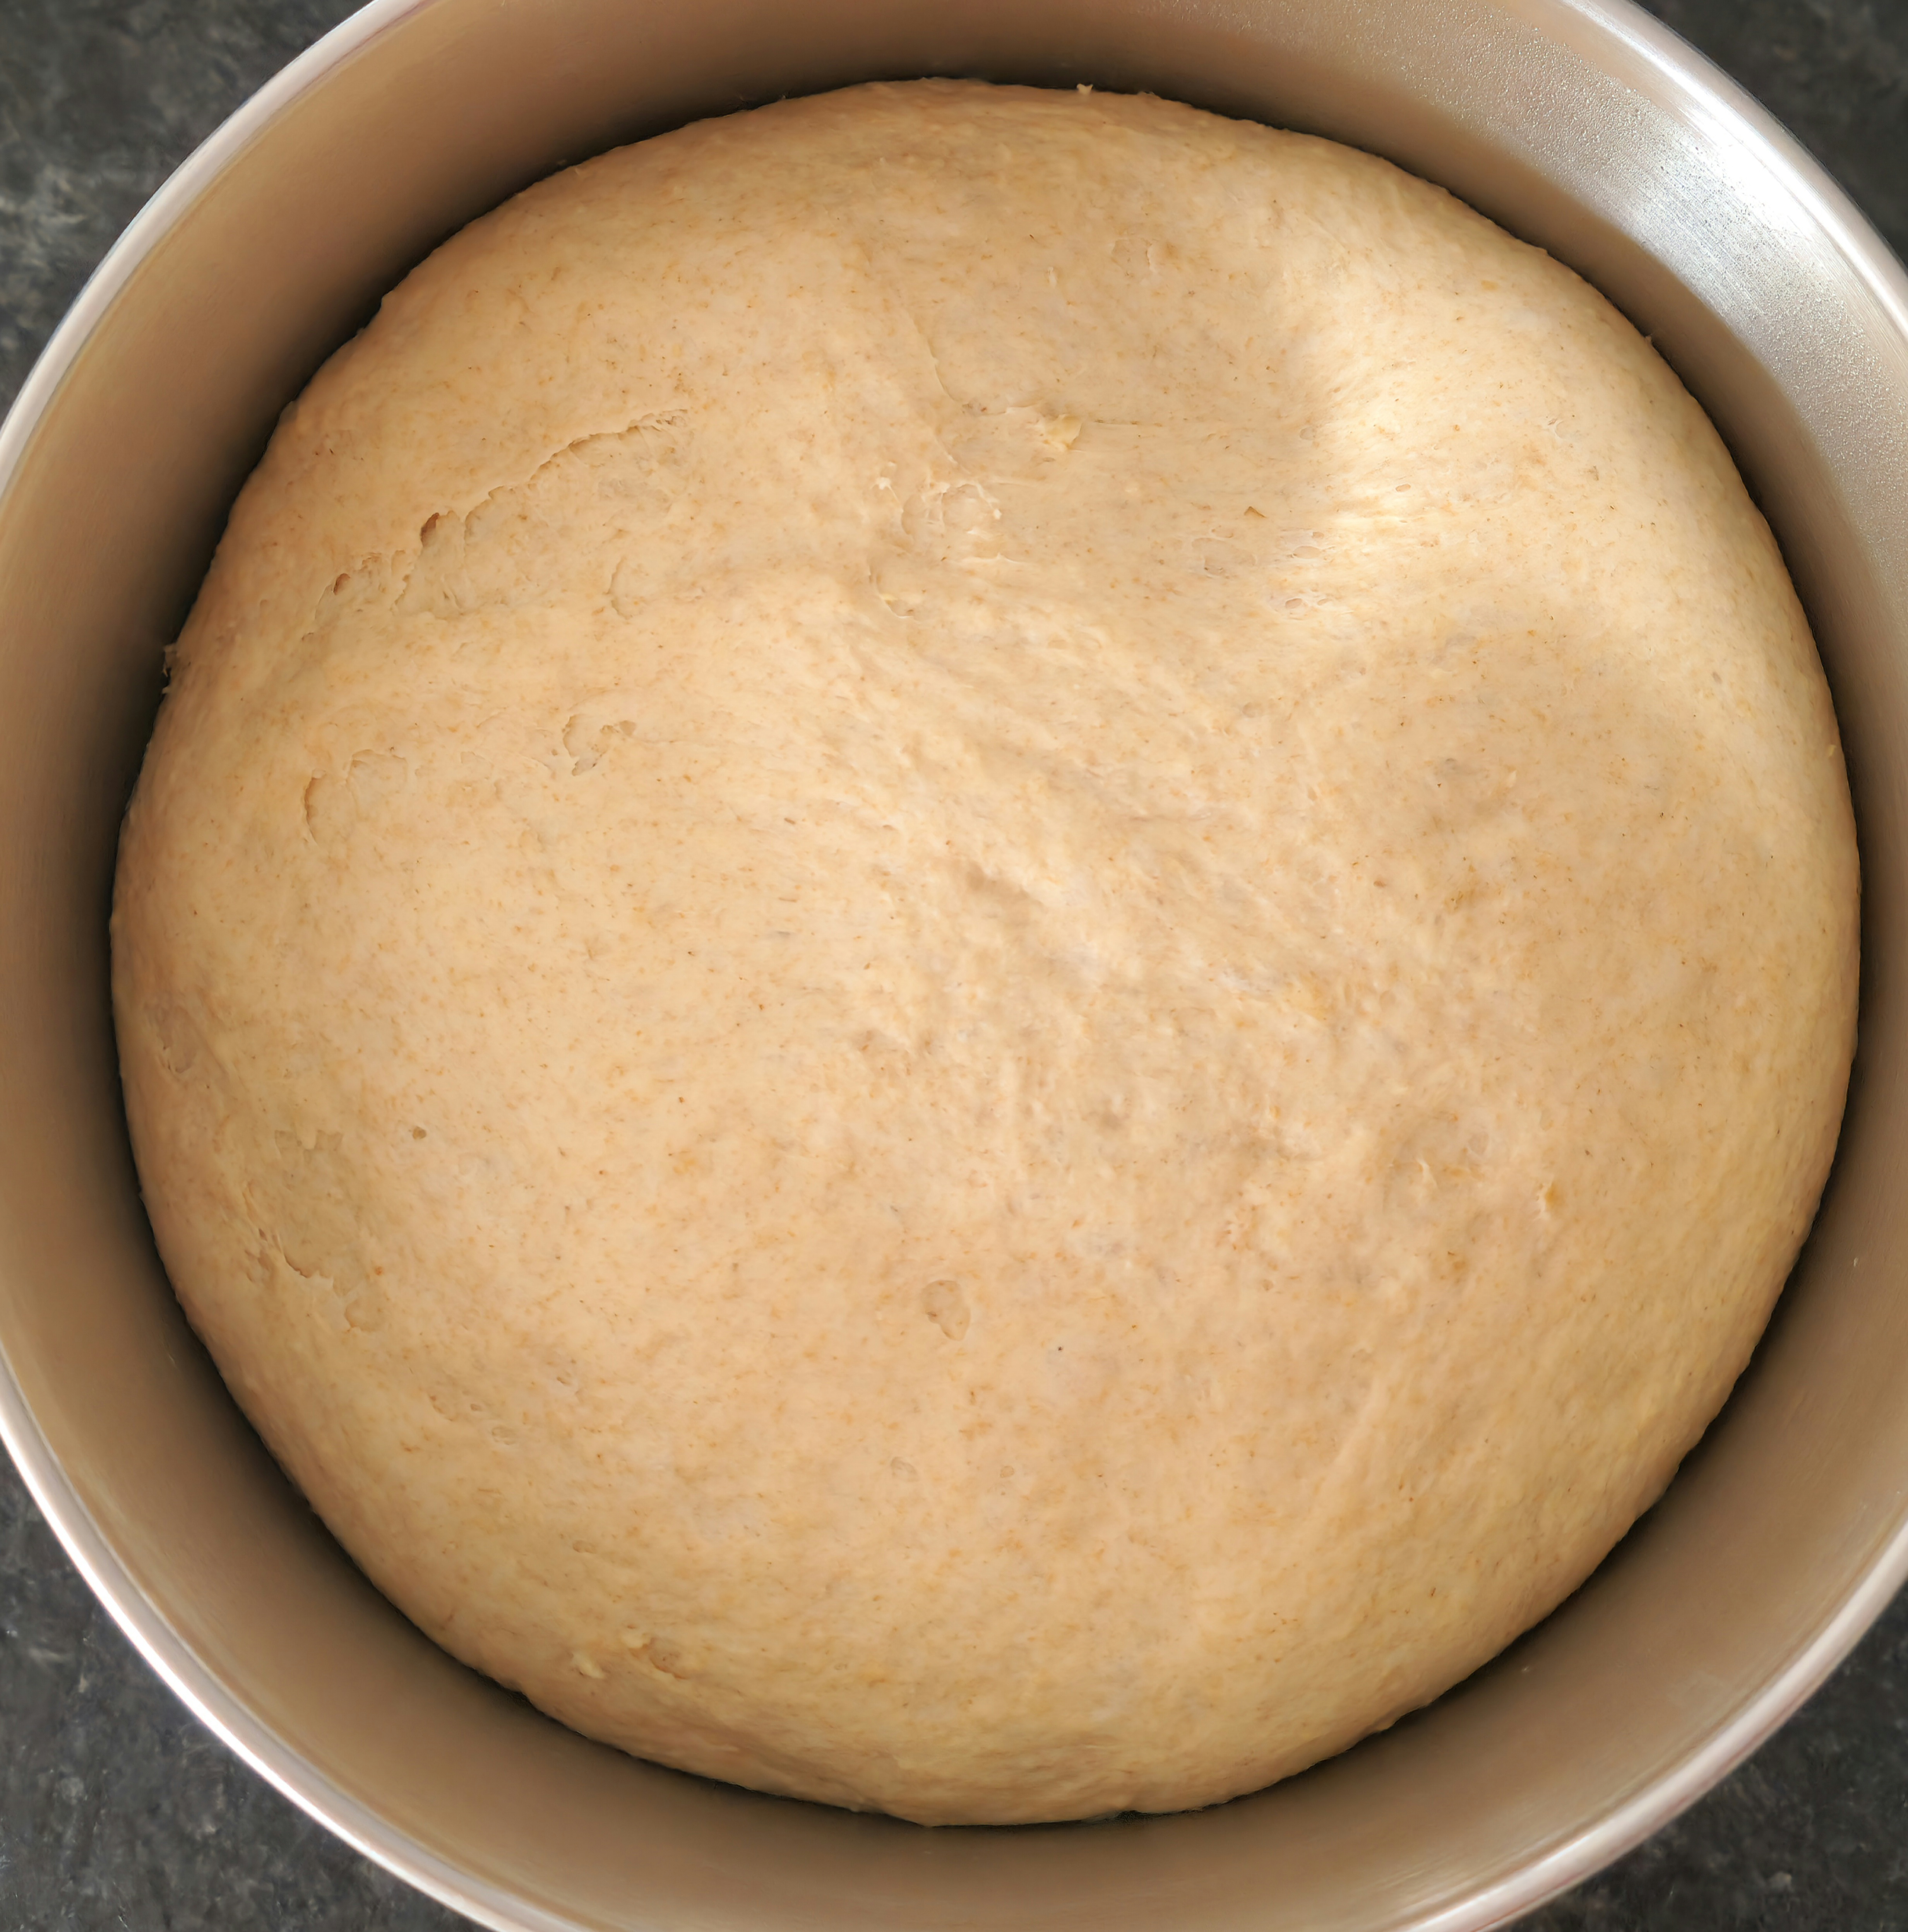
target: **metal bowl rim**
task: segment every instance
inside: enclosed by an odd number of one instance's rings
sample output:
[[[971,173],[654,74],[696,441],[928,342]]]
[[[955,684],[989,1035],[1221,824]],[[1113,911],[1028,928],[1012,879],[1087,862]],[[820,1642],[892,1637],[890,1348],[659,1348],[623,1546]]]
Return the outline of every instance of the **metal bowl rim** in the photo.
[[[554,1915],[459,1869],[378,1815],[308,1762],[220,1681],[140,1589],[74,1489],[35,1419],[0,1342],[0,1434],[34,1499],[86,1583],[140,1654],[190,1710],[247,1765],[311,1817],[394,1876],[495,1932],[584,1932],[576,1920]],[[1720,1730],[1673,1769],[1540,1858],[1414,1924],[1411,1932],[1476,1932],[1510,1922],[1591,1875],[1648,1837],[1726,1774],[1776,1730],[1831,1673],[1908,1580],[1908,1514],[1831,1618]],[[436,0],[371,0],[253,94],[179,166],[140,210],[91,276],[33,368],[0,430],[0,514],[26,448],[74,364],[136,272],[199,200],[275,120],[345,62]],[[1908,344],[1908,272],[1841,188],[1764,107],[1709,60],[1630,0],[1492,0],[1540,27],[1573,19],[1641,58],[1675,92],[1680,114],[1756,155],[1825,235],[1905,344]]]

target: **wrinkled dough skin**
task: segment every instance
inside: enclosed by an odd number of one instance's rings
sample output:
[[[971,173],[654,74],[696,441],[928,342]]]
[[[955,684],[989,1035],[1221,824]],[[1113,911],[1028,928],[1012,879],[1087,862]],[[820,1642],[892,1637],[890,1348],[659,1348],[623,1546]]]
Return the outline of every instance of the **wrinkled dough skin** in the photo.
[[[720,1778],[932,1822],[1044,1820],[1206,1804],[1292,1772],[1437,1695],[1561,1600],[1658,1493],[1743,1366],[1810,1221],[1832,1151],[1853,1042],[1858,877],[1837,733],[1810,638],[1773,544],[1708,423],[1634,330],[1573,275],[1437,190],[1363,154],[1146,99],[924,82],[786,103],[611,153],[537,186],[446,243],[313,381],[244,492],[186,632],[124,838],[114,921],[115,994],[131,1130],[159,1242],[187,1311],[271,1448],[372,1578],[443,1645],[587,1733]]]

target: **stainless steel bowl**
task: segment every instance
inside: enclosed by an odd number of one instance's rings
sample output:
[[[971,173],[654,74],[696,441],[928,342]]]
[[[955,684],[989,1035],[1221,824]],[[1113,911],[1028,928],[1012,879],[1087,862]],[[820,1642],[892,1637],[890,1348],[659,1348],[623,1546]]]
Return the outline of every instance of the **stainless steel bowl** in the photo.
[[[422,1888],[497,1928],[691,1928],[750,1932],[969,1926],[1363,1932],[1497,1925],[1633,1844],[1723,1774],[1808,1694],[1908,1575],[1908,280],[1843,198],[1746,96],[1622,0],[379,0],[284,74],[197,153],[137,221],[75,306],[0,439],[0,1428],[39,1502],[96,1592],[173,1688],[245,1758],[318,1819]],[[187,607],[230,500],[286,400],[413,260],[461,223],[557,164],[704,113],[858,79],[928,73],[1146,89],[1351,140],[1440,182],[1582,271],[1648,331],[1719,422],[1776,527],[1813,618],[1840,709],[1865,856],[1867,894],[1862,1042],[1840,1155],[1819,1224],[1755,1365],[1666,1498],[1585,1588],[1536,1633],[1434,1708],[1301,1779],[1208,1814],[1044,1829],[934,1832],[744,1793],[645,1766],[575,1737],[436,1652],[362,1580],[275,1472],[182,1322],[153,1252],[125,1140],[106,993],[106,914],[117,824],[156,700],[162,647]]]

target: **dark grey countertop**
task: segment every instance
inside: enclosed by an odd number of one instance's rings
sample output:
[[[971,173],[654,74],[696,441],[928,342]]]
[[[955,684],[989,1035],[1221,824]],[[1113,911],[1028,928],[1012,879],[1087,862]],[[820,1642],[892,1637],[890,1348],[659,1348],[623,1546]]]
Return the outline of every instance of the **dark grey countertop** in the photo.
[[[388,1877],[306,1819],[238,1762],[176,1702],[95,1604],[3,1458],[0,1458],[0,1932],[450,1932],[465,1922]],[[0,0],[0,406],[9,402],[64,309],[115,236],[169,171],[254,88],[350,10],[335,0]],[[1655,1838],[1604,1874],[1523,1922],[1529,1932],[1877,1931],[1908,1927],[1908,1595],[1903,1596],[1816,1698],[1746,1766]],[[1895,248],[1908,256],[1908,0],[1655,0],[1654,10],[1754,92],[1837,176]]]

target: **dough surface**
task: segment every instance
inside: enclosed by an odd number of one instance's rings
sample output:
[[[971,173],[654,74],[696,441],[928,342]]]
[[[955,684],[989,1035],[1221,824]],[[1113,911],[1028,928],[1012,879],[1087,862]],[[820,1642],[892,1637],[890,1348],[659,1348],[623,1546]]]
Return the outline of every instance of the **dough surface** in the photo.
[[[1659,1492],[1742,1368],[1809,1223],[1834,1147],[1853,1042],[1858,874],[1837,732],[1811,639],[1772,541],[1709,423],[1634,329],[1573,274],[1435,189],[1361,153],[1147,99],[927,82],[792,101],[613,152],[536,186],[445,244],[314,380],[244,491],[186,632],[124,836],[114,915],[115,998],[131,1131],[159,1245],[188,1314],[272,1449],[376,1583],[449,1649],[586,1732],[716,1778],[932,1822],[1054,1819],[1216,1802],[1330,1754],[1459,1680],[1570,1592]]]

